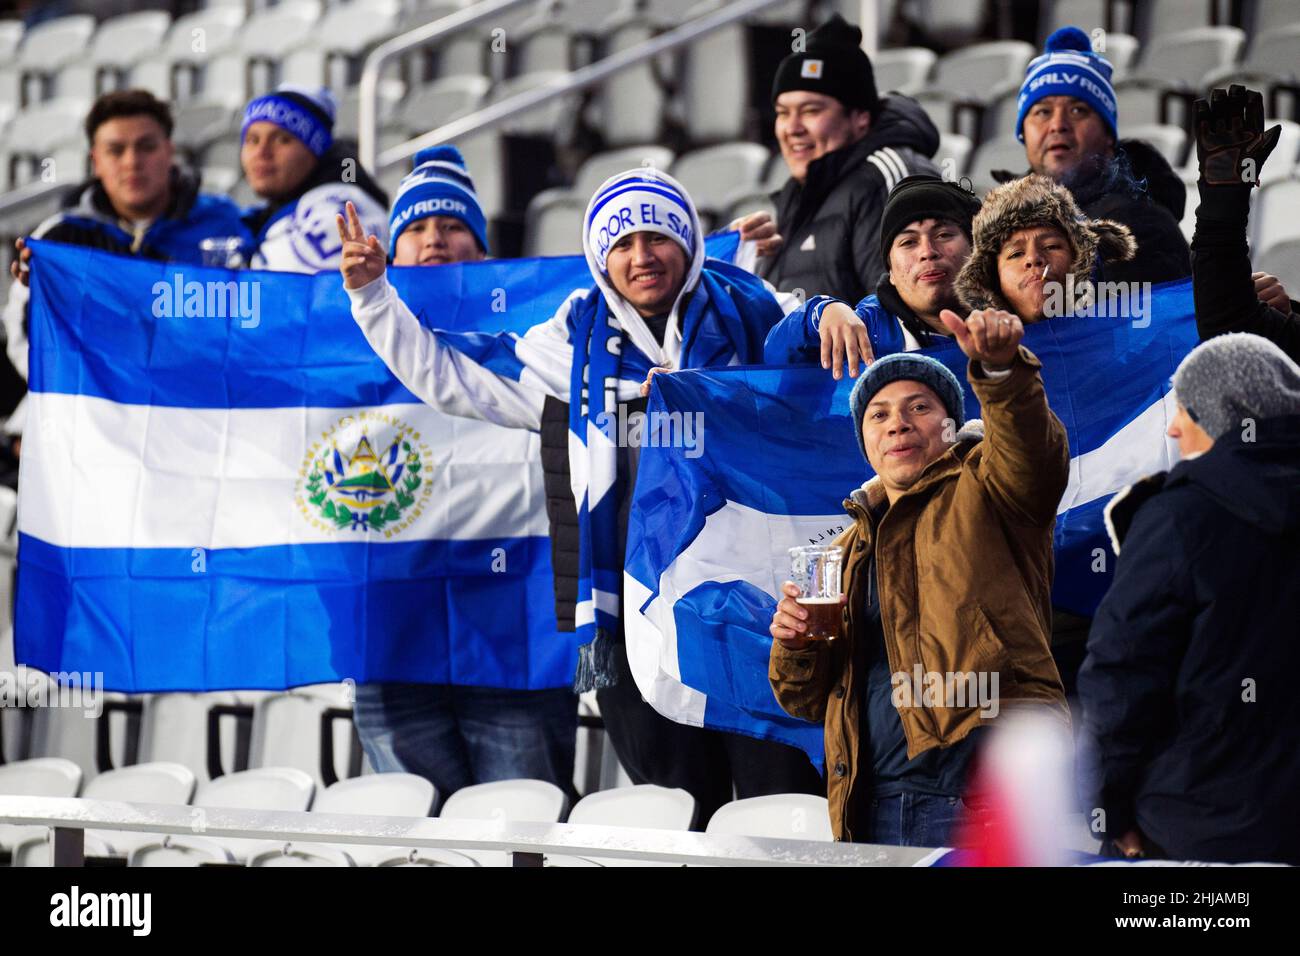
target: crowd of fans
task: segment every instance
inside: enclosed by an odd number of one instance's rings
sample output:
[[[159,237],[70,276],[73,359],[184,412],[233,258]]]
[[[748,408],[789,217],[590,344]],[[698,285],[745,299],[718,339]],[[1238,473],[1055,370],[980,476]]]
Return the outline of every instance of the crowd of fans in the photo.
[[[752,271],[706,257],[696,206],[680,182],[647,167],[611,177],[590,197],[582,238],[593,284],[512,344],[519,373],[486,367],[420,323],[385,278],[386,268],[479,261],[490,254],[486,224],[465,161],[452,145],[421,151],[392,203],[333,136],[334,102],[327,90],[283,87],[248,104],[242,129],[242,170],[262,204],[240,213],[228,200],[199,192],[193,175],[175,163],[169,107],[142,90],[104,94],[85,120],[94,177],[31,236],[164,261],[213,264],[212,248],[231,250],[222,265],[302,272],[340,269],[356,322],[397,379],[436,410],[540,432],[552,535],[558,626],[589,633],[574,690],[595,689],[607,730],[632,781],[688,789],[705,820],[734,794],[825,793],[837,839],[910,845],[948,844],[958,818],[984,812],[968,785],[970,764],[991,720],[974,706],[895,706],[889,674],[912,669],[924,639],[957,671],[997,670],[1003,710],[1034,703],[1076,726],[1084,755],[1081,806],[1104,810],[1104,854],[1300,863],[1300,833],[1289,821],[1289,798],[1300,791],[1300,766],[1289,734],[1300,713],[1285,676],[1300,660],[1300,313],[1275,278],[1252,273],[1245,233],[1251,198],[1278,133],[1264,129],[1261,95],[1235,86],[1196,104],[1200,204],[1190,250],[1179,229],[1183,191],[1157,150],[1121,136],[1110,66],[1078,28],[1059,29],[1028,67],[1015,120],[1028,166],[983,197],[937,174],[938,132],[915,100],[877,91],[859,30],[835,15],[779,64],[772,93],[776,136],[790,179],[775,197],[776,217],[760,212],[734,222]],[[635,449],[594,447],[582,437],[601,408],[587,394],[643,411],[652,376],[678,369],[758,362],[814,365],[851,378],[855,442],[876,476],[850,494],[840,640],[809,640],[797,588],[788,584],[772,618],[771,685],[784,710],[825,726],[826,779],[793,747],[669,722],[644,702],[629,672],[618,589],[637,459]],[[1160,283],[1191,276],[1202,344],[1183,359],[1173,383],[1180,464],[1117,495],[1110,512],[1119,560],[1114,583],[1093,620],[1051,606],[1053,521],[1070,472],[1066,432],[1048,404],[1037,358],[1020,343],[1026,325],[1055,319],[1049,292],[1068,278],[1087,295],[1097,282]],[[444,793],[491,779],[534,777],[571,787],[577,714],[574,693],[382,683],[359,687],[355,721],[373,766],[424,774]],[[25,375],[30,249],[20,239],[4,318],[10,361]],[[947,340],[963,350],[984,421],[967,423],[960,382],[923,349]],[[20,454],[21,411],[8,424]]]

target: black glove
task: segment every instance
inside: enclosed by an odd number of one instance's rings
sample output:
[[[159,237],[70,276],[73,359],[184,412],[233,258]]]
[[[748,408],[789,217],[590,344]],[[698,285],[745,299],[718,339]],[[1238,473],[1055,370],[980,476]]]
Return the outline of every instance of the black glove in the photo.
[[[1209,99],[1201,98],[1194,102],[1197,155],[1202,179],[1210,185],[1258,185],[1260,170],[1277,143],[1281,133],[1281,126],[1276,126],[1265,132],[1262,94],[1239,85],[1232,85],[1226,92],[1220,88],[1212,90]]]

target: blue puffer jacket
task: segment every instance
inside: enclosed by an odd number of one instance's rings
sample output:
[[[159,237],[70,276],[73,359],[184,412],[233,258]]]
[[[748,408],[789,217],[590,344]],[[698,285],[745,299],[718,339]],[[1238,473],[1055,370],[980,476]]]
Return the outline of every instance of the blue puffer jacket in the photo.
[[[1300,829],[1295,822],[1296,795],[1300,793],[1300,751],[1295,743],[1300,711],[1294,676],[1300,669],[1300,415],[1261,420],[1250,430],[1228,432],[1202,455],[1134,486],[1116,498],[1107,512],[1119,555],[1115,578],[1093,622],[1078,686],[1083,710],[1083,778],[1093,807],[1104,809],[1107,834],[1116,839],[1135,826],[1173,859],[1232,862],[1271,861],[1300,864]]]

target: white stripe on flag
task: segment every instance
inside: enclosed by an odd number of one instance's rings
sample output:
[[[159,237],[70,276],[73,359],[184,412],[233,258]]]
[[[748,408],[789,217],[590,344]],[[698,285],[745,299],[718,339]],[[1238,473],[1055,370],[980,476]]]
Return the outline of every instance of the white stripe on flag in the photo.
[[[1155,402],[1096,449],[1071,459],[1068,484],[1057,510],[1059,514],[1116,493],[1133,482],[1135,474],[1150,474],[1171,468],[1178,460],[1176,443],[1164,434],[1176,411],[1172,390],[1160,401]]]
[[[345,459],[354,454],[362,423],[343,419],[365,411],[381,417],[363,419],[375,455],[382,456],[398,433],[394,422],[409,427],[408,438],[423,460],[414,503],[402,512],[415,520],[389,537],[370,531],[371,540],[407,541],[434,538],[468,540],[547,535],[548,531],[537,434],[441,414],[422,404],[387,405],[365,410],[322,408],[203,409],[118,404],[97,397],[29,392],[30,413],[22,457],[24,492],[19,501],[19,529],[60,547],[203,547],[211,549],[357,540],[362,532],[338,531],[319,518],[314,507],[301,507],[301,484],[315,455],[331,453],[334,441]]]

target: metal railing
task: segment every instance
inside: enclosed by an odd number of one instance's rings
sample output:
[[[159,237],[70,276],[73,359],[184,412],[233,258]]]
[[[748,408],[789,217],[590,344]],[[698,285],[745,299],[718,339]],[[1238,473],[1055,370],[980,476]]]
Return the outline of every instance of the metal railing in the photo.
[[[203,808],[197,825],[194,807],[114,802],[69,798],[0,796],[0,823],[43,826],[55,829],[52,859],[57,866],[84,864],[84,831],[91,828],[219,839],[244,838],[280,842],[508,852],[515,866],[542,866],[544,854],[660,863],[723,866],[912,866],[935,854],[933,849],[748,837],[628,827],[354,815],[344,814]]]
[[[405,50],[428,42],[429,37],[411,38],[440,26],[460,14],[437,21],[420,31],[396,39],[379,47],[367,58],[361,81],[359,137],[361,163],[375,174],[406,159],[422,149],[492,127],[559,97],[596,85],[619,73],[660,55],[688,45],[739,20],[788,0],[742,0],[690,21],[668,32],[579,69],[571,74],[483,108],[468,116],[455,120],[378,154],[376,110],[377,91],[380,72],[386,61]],[[449,28],[434,35],[450,32]]]

